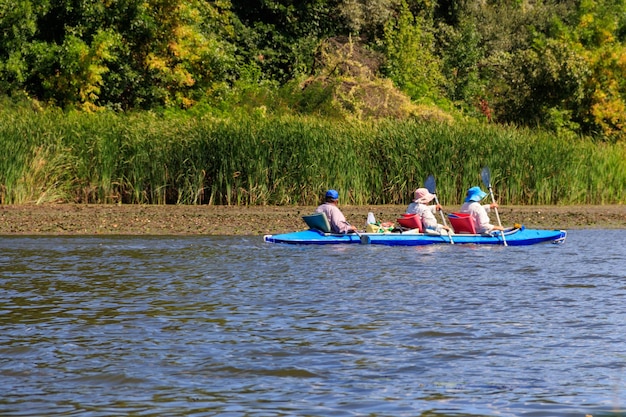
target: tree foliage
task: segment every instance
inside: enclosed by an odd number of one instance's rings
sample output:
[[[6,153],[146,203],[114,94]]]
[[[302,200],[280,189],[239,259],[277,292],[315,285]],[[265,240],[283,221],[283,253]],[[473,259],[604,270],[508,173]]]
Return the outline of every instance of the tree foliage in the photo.
[[[39,99],[65,107],[77,107],[90,110],[106,107],[124,109],[174,105],[185,107],[189,106],[222,83],[235,76],[236,64],[230,4],[226,0],[210,2],[199,0],[113,0],[105,2],[96,2],[76,0],[18,0],[18,8],[11,8],[9,0],[2,0],[0,26],[4,35],[0,49],[2,80],[0,86],[6,95],[22,90]]]
[[[389,80],[416,103],[435,104],[492,122],[543,127],[560,132],[591,134],[608,141],[626,141],[626,0],[375,0],[0,0],[0,95],[28,97],[48,104],[91,111],[172,108],[192,109],[199,104],[210,107],[250,105],[277,109],[276,97],[292,94],[281,102],[301,103],[300,109],[317,113],[310,93],[293,88],[316,72],[316,55],[329,40],[350,37],[383,58],[378,70],[367,81],[382,85]],[[327,85],[339,85],[346,80],[326,80]]]
[[[402,1],[399,12],[396,17],[389,20],[385,26],[383,45],[384,52],[387,58],[387,63],[385,67],[385,74],[413,99],[417,101],[425,101],[439,97],[439,88],[443,81],[438,57],[434,53],[434,40],[429,22],[423,17],[413,15],[406,2]]]

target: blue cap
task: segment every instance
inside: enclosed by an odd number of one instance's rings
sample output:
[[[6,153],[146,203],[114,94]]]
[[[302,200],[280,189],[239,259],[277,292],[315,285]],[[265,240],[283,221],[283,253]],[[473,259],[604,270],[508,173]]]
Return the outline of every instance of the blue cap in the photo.
[[[465,202],[473,201],[478,202],[488,195],[477,186],[473,186],[475,187],[471,187],[467,192],[467,195],[465,199]]]
[[[339,195],[337,191],[333,189],[327,191],[325,197],[327,198],[331,198],[335,200],[337,200],[339,197]]]

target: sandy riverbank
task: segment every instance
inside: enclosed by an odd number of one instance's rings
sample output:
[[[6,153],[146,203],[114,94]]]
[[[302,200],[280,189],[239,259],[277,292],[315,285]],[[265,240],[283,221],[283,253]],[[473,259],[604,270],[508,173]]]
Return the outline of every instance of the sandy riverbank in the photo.
[[[259,235],[300,230],[306,228],[300,216],[313,212],[314,207],[304,206],[265,206],[255,207],[206,206],[124,205],[96,205],[54,204],[50,205],[10,205],[0,206],[0,235],[87,235],[106,234],[135,235]],[[508,206],[500,208],[499,212],[503,225],[511,225],[517,222],[533,228],[566,229],[597,228],[626,228],[626,206],[618,205],[588,206]],[[360,227],[364,226],[368,211],[373,212],[379,221],[393,221],[403,212],[405,206],[340,206],[349,221]],[[457,207],[444,207],[449,212]],[[495,222],[494,214],[491,219]]]

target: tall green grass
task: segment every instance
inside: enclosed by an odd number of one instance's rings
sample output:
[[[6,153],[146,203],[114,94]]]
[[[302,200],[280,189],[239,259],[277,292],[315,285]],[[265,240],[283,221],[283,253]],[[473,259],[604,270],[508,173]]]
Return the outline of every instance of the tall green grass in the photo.
[[[260,114],[221,119],[178,115],[159,116],[152,113],[118,114],[108,112],[92,114],[34,110],[28,107],[3,106],[0,112],[0,187],[0,203],[8,204],[59,202],[105,203],[259,205],[316,205],[327,188],[336,188],[340,192],[342,204],[407,204],[414,189],[421,186],[429,174],[435,175],[439,200],[445,205],[460,204],[468,187],[481,184],[480,172],[483,166],[490,166],[495,195],[501,204],[620,204],[626,201],[626,147],[622,145],[595,144],[589,139],[556,137],[543,132],[476,124],[427,124],[415,122],[341,122],[305,117],[265,117]]]

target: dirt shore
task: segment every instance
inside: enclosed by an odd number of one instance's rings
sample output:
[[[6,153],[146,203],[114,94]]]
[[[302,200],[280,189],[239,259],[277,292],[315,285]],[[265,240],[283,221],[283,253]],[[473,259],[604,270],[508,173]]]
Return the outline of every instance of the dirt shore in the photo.
[[[300,230],[306,228],[300,216],[313,212],[314,207],[304,206],[262,206],[258,207],[147,205],[95,205],[56,204],[52,205],[0,205],[0,235],[176,235],[261,235]],[[528,227],[537,228],[564,229],[603,228],[607,229],[626,228],[626,205],[595,205],[591,206],[502,206],[499,211],[503,226],[522,223]],[[393,221],[403,212],[405,206],[340,206],[349,222],[363,228],[368,212],[373,212],[379,221]],[[453,211],[457,207],[443,207],[448,211]],[[496,218],[492,213],[492,222]]]

